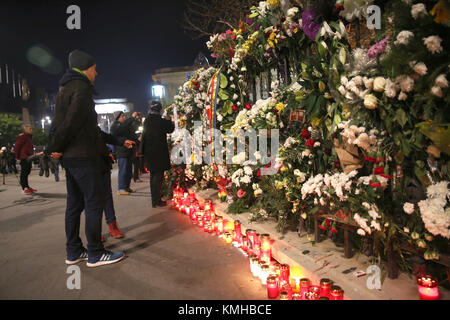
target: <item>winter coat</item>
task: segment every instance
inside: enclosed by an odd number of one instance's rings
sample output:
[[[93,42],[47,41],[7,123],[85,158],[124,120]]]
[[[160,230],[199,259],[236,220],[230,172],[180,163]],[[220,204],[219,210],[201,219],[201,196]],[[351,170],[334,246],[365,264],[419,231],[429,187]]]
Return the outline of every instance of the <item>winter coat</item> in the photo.
[[[95,88],[85,75],[74,70],[68,70],[64,75],[60,82],[60,87],[56,99],[55,116],[50,130],[49,143],[47,149],[47,153],[58,152],[63,153],[62,161],[66,167],[73,167],[84,166],[87,164],[95,166],[103,172],[107,171],[111,166],[108,154],[109,153],[105,143],[110,143],[116,145],[123,144],[124,140],[115,138],[111,135],[104,132],[98,127],[93,94],[95,94]]]
[[[162,119],[160,115],[150,114],[146,118],[144,124],[144,128],[142,144],[142,150],[147,167],[152,172],[161,172],[170,169],[170,160],[167,139],[167,134],[174,132],[174,125],[170,120]]]
[[[34,148],[32,140],[32,135],[24,132],[22,132],[17,138],[14,146],[16,158],[17,159],[19,160],[26,159],[34,154]]]
[[[110,131],[112,135],[118,138],[122,138],[126,140],[131,140],[137,143],[138,138],[135,133],[139,125],[138,121],[134,117],[130,117],[122,123],[116,120],[111,126]],[[134,148],[129,149],[123,146],[119,146],[115,148],[116,158],[132,158],[134,153]]]

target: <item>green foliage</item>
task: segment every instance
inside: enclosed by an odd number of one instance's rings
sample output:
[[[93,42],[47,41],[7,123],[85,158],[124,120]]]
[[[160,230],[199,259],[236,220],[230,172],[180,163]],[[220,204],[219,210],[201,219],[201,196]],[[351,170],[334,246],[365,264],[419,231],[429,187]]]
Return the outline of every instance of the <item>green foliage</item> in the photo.
[[[23,130],[23,123],[17,115],[13,115],[5,113],[0,113],[0,147],[10,144],[10,145],[14,144],[17,137]]]

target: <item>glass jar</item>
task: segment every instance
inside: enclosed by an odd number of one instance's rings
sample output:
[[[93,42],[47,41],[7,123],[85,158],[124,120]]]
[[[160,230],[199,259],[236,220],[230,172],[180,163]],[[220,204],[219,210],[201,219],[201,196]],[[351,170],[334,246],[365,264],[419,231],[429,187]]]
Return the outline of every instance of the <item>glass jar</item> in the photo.
[[[332,285],[330,291],[330,300],[343,300],[343,293],[344,293],[341,287],[334,285]]]

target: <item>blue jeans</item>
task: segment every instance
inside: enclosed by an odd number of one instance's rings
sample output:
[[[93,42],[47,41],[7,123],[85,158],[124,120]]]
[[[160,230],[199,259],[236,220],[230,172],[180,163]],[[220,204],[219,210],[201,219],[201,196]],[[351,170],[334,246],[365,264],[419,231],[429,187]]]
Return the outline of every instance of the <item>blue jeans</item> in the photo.
[[[105,193],[105,206],[104,210],[105,214],[106,222],[108,224],[116,220],[115,212],[112,193],[111,180],[111,173],[110,171],[103,173],[103,182]]]
[[[66,248],[68,257],[78,257],[83,250],[83,245],[79,236],[80,224],[80,217],[83,210],[85,211],[85,232],[88,244],[87,248],[89,256],[98,256],[104,249],[101,239],[102,219],[102,213],[104,209],[105,199],[105,195],[102,174],[99,170],[92,166],[66,168],[67,204],[65,219],[66,238],[67,238]]]
[[[118,176],[118,190],[126,190],[130,187],[132,175],[132,162],[130,158],[118,158],[118,169],[119,167]]]

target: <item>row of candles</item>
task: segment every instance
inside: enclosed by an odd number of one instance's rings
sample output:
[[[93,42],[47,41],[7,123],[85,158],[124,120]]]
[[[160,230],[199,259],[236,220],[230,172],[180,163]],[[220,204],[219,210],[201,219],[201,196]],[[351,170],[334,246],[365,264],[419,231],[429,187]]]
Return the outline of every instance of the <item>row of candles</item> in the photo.
[[[233,244],[243,250],[249,258],[250,266],[250,270],[254,277],[260,280],[262,285],[266,286],[268,299],[293,300],[343,300],[343,291],[339,286],[333,285],[332,281],[328,279],[321,279],[320,285],[313,285],[309,279],[302,277],[298,267],[291,267],[286,264],[281,264],[271,257],[271,249],[273,241],[268,234],[258,234],[254,229],[247,229],[243,235],[241,225],[238,220],[230,221],[222,217],[215,214],[211,201],[207,201],[201,205],[196,198],[195,193],[189,193],[180,188],[175,188],[173,200],[176,209],[185,214],[190,216],[191,221],[208,233],[214,233],[218,236],[224,239],[226,243]],[[294,272],[291,275],[291,268]]]
[[[244,235],[239,220],[231,221],[215,214],[212,201],[208,200],[204,204],[200,204],[195,194],[186,192],[181,188],[176,188],[173,193],[173,200],[176,209],[190,217],[191,221],[206,232],[214,233],[226,242],[242,249],[249,258],[250,270],[254,277],[260,280],[262,285],[266,286],[269,299],[292,300],[343,300],[344,292],[341,287],[335,285],[330,279],[322,278],[319,285],[315,285],[307,278],[302,277],[300,267],[291,267],[286,264],[279,264],[271,255],[272,241],[269,234],[258,234],[254,229],[247,229]],[[422,300],[436,300],[439,296],[437,281],[434,277],[427,275],[417,276],[418,291]]]

